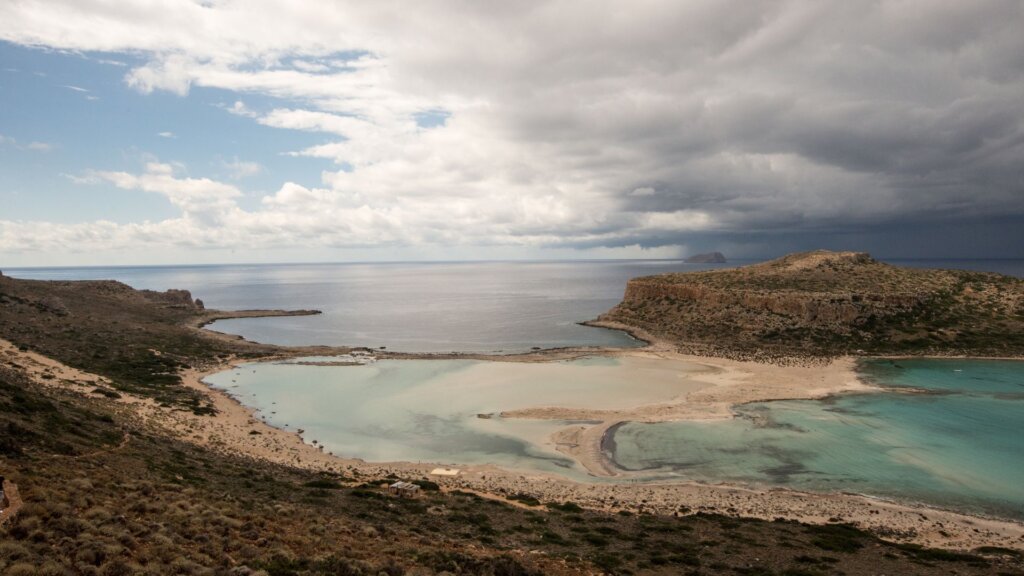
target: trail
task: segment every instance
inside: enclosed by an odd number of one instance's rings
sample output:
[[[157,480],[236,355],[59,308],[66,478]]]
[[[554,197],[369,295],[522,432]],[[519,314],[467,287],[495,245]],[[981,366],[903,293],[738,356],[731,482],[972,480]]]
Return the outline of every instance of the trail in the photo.
[[[3,491],[5,499],[8,503],[6,507],[0,509],[0,527],[10,519],[14,517],[23,506],[23,502],[20,496],[17,485],[6,479],[3,484]],[[0,506],[2,506],[3,502],[0,502]]]

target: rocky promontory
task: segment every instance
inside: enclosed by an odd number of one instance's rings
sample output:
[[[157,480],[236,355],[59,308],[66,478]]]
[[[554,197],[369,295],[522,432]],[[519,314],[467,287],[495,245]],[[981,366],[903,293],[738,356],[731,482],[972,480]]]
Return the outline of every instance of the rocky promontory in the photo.
[[[747,357],[808,356],[832,356],[852,353],[1011,356],[1024,356],[1024,280],[1002,275],[956,270],[934,270],[903,268],[879,262],[866,253],[820,251],[794,254],[768,262],[731,269],[650,276],[629,280],[622,302],[598,320],[636,328],[679,345],[682,349],[694,352]]]
[[[699,263],[703,264],[712,263],[726,263],[727,261],[726,257],[720,252],[715,251],[715,252],[696,254],[685,259],[685,263]]]

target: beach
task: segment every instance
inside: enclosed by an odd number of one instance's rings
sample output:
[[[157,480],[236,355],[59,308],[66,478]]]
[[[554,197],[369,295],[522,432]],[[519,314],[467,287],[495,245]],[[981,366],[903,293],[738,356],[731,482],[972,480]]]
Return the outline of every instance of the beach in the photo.
[[[812,523],[849,522],[889,540],[953,549],[995,546],[1024,550],[1024,525],[1012,521],[980,517],[846,493],[824,494],[778,489],[680,482],[641,483],[615,470],[602,454],[601,442],[606,431],[618,422],[731,417],[730,407],[745,402],[776,399],[816,398],[831,394],[869,389],[855,377],[853,359],[804,365],[779,366],[722,359],[677,355],[666,345],[656,342],[644,349],[608,351],[611,355],[630,355],[684,365],[703,383],[678,401],[588,413],[600,424],[563,429],[554,439],[560,451],[580,461],[595,477],[618,476],[612,481],[579,482],[555,474],[510,470],[488,465],[460,466],[458,476],[431,475],[436,463],[370,463],[328,453],[300,434],[272,427],[224,392],[209,388],[201,379],[239,364],[234,358],[204,370],[191,369],[182,374],[184,385],[208,395],[218,413],[210,417],[158,406],[154,401],[122,393],[116,402],[123,404],[124,414],[148,429],[219,451],[307,469],[338,472],[362,482],[394,475],[405,478],[427,478],[450,490],[469,490],[500,499],[526,493],[543,502],[572,502],[595,509],[675,515],[703,512],[764,519],[784,519]],[[86,395],[107,385],[107,379],[70,368],[33,352],[20,351],[8,342],[1,342],[0,355],[6,362],[19,364],[40,384],[70,388]],[[557,407],[540,407],[504,415],[508,417],[537,417],[564,418],[568,413]],[[538,361],[543,354],[533,354],[528,361]]]

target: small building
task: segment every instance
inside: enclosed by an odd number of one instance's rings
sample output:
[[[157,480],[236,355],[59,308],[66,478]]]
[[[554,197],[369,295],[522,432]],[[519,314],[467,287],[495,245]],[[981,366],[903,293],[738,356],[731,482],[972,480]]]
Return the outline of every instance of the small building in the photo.
[[[420,486],[412,483],[402,481],[398,481],[390,485],[388,489],[389,494],[403,498],[415,498],[420,492]]]

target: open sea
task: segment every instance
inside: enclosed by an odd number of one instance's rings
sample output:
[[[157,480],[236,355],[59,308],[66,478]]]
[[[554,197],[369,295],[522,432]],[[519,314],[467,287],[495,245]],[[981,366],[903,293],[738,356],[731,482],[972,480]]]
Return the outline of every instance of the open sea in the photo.
[[[316,316],[223,320],[210,325],[212,329],[241,335],[251,340],[282,345],[351,345],[410,352],[515,352],[565,346],[633,346],[639,343],[621,332],[578,326],[579,322],[594,319],[620,301],[628,278],[674,271],[722,267],[658,260],[631,261],[499,262],[247,265],[142,267],[9,269],[3,272],[13,277],[45,279],[116,279],[139,289],[187,288],[209,308],[230,310],[245,309],[320,309],[324,314]]]
[[[620,332],[578,326],[578,322],[592,319],[621,301],[627,279],[639,276],[741,265],[754,261],[737,260],[725,265],[687,264],[677,260],[373,263],[34,268],[3,269],[11,277],[43,279],[117,279],[139,289],[187,289],[210,308],[230,310],[259,308],[316,309],[323,311],[322,316],[224,320],[212,324],[212,329],[241,335],[253,341],[285,345],[352,345],[410,352],[509,352],[565,346],[631,346],[637,343]],[[933,268],[955,268],[995,272],[1024,277],[1024,259],[1007,260],[892,260],[897,265]]]
[[[861,363],[861,376],[889,389],[883,393],[840,396],[819,400],[755,403],[739,407],[737,419],[716,422],[626,423],[612,430],[603,449],[618,466],[657,481],[670,478],[823,491],[846,491],[1024,520],[1024,362],[961,360],[878,360]],[[283,344],[339,344],[407,351],[509,352],[562,346],[630,346],[638,344],[621,332],[578,326],[617,304],[630,277],[713,267],[670,261],[584,261],[576,262],[503,262],[263,265],[4,269],[9,276],[45,279],[118,279],[140,289],[186,288],[213,309],[314,308],[325,311],[321,316],[220,321],[213,328],[259,341]],[[361,367],[332,367],[277,363],[248,365],[208,377],[207,382],[230,393],[276,426],[302,428],[337,454],[375,461],[401,460],[464,464],[489,462],[519,469],[554,471],[582,479],[586,473],[544,442],[552,431],[571,423],[485,418],[478,416],[523,405],[556,405],[570,397],[605,401],[658,400],[659,391],[645,382],[642,370],[614,359],[588,359],[545,369],[471,361],[384,361]],[[892,261],[907,266],[993,271],[1024,278],[1024,260]]]

